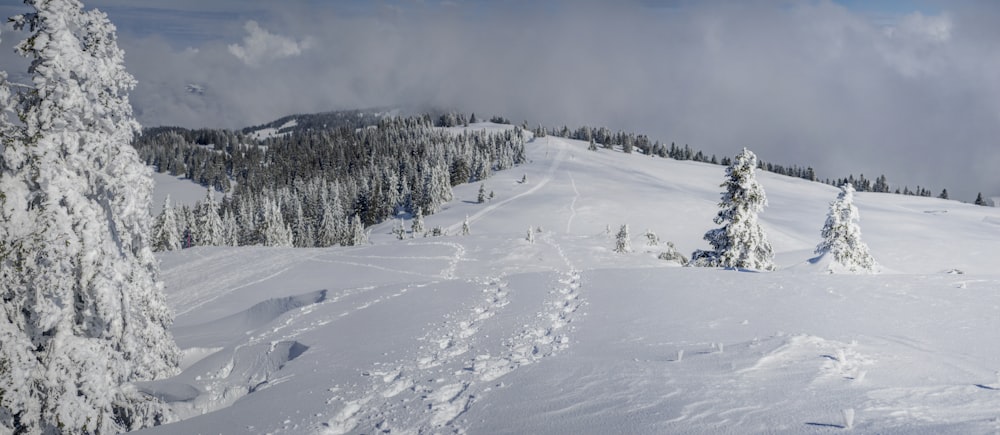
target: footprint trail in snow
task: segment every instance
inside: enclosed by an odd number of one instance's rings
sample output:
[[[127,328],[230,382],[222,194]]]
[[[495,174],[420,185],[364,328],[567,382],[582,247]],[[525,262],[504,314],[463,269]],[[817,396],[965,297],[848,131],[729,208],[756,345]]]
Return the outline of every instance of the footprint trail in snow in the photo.
[[[566,265],[565,271],[558,274],[530,322],[515,330],[493,336],[480,331],[510,303],[511,290],[502,278],[490,278],[481,281],[483,300],[470,309],[446,317],[439,328],[425,337],[419,355],[411,359],[389,363],[377,363],[366,375],[368,385],[363,390],[345,391],[339,386],[330,389],[339,393],[327,402],[335,410],[332,418],[317,425],[314,432],[322,434],[339,434],[361,431],[427,433],[443,430],[462,432],[461,416],[474,405],[478,397],[501,385],[497,379],[520,368],[556,354],[569,346],[569,327],[583,303],[580,293],[580,273],[570,264],[560,246],[548,234],[540,239],[553,248]]]

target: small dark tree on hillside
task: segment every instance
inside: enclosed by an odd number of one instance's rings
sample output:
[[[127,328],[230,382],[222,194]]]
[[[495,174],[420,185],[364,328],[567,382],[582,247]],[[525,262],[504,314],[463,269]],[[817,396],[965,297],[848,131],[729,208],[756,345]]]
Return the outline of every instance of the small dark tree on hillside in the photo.
[[[628,253],[632,252],[628,223],[621,226],[619,231],[616,236],[616,246],[614,250],[617,253]]]
[[[987,204],[985,200],[983,198],[981,193],[982,192],[978,193],[976,198],[974,202],[975,205],[986,206]]]

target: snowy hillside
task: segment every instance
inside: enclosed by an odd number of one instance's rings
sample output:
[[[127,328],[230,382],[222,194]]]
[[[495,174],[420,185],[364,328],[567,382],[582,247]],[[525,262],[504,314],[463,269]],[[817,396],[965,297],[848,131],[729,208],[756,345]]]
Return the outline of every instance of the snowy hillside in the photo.
[[[172,206],[183,204],[192,206],[199,201],[203,201],[207,194],[206,188],[196,183],[189,179],[171,175],[166,173],[158,173],[153,171],[152,176],[156,186],[152,199],[151,215],[156,216],[162,211],[163,205],[167,195],[170,195]]]
[[[528,144],[530,163],[492,176],[484,185],[496,198],[477,205],[478,183],[456,187],[455,200],[425,220],[427,228],[445,228],[448,236],[395,240],[390,221],[372,228],[371,246],[318,249],[254,248],[197,248],[160,254],[168,301],[177,315],[173,332],[186,357],[181,376],[139,386],[170,401],[183,421],[142,431],[149,434],[208,433],[338,434],[343,433],[825,433],[851,426],[858,431],[888,433],[992,433],[1000,429],[1000,249],[1000,210],[929,198],[871,193],[856,193],[863,236],[885,273],[873,276],[828,275],[810,260],[836,187],[758,172],[771,204],[760,217],[777,254],[777,272],[757,273],[683,267],[656,258],[669,240],[685,255],[708,246],[701,237],[713,224],[724,170],[719,166],[587,149],[587,143],[543,137]],[[633,254],[615,254],[612,233],[625,223],[631,227]],[[646,247],[646,228],[660,236],[662,246]],[[467,215],[472,234],[458,235]],[[528,228],[537,228],[534,244],[525,240]]]

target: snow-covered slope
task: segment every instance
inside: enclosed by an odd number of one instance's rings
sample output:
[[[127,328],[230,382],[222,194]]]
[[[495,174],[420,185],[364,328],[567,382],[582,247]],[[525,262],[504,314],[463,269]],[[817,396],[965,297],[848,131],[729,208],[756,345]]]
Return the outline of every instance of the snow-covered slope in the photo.
[[[545,137],[528,144],[530,163],[495,175],[484,184],[496,197],[487,204],[475,204],[478,184],[456,187],[456,199],[426,222],[447,229],[448,236],[395,241],[390,222],[374,227],[370,246],[326,249],[197,248],[160,255],[168,300],[178,316],[173,331],[187,358],[183,375],[139,387],[171,401],[183,421],[144,431],[148,433],[663,433],[825,433],[850,425],[867,433],[992,433],[1000,428],[1000,348],[994,345],[1000,338],[1000,210],[935,199],[864,193],[856,194],[864,238],[885,273],[873,276],[827,275],[821,265],[808,263],[837,188],[758,172],[771,204],[761,217],[777,255],[778,272],[762,273],[686,268],[655,258],[664,247],[647,247],[641,233],[648,228],[686,254],[708,245],[700,237],[713,225],[724,169],[718,166],[586,149],[586,143]],[[612,233],[627,222],[632,230],[634,254],[615,254]],[[539,228],[534,244],[525,240],[528,227]],[[467,215],[472,234],[457,235]],[[849,425],[841,410],[855,415]]]
[[[158,173],[154,171],[152,176],[156,186],[153,193],[151,214],[156,217],[162,210],[166,196],[170,194],[171,200],[171,205],[176,206],[182,204],[192,206],[199,201],[203,201],[207,194],[207,189],[189,179],[171,175],[167,173]]]

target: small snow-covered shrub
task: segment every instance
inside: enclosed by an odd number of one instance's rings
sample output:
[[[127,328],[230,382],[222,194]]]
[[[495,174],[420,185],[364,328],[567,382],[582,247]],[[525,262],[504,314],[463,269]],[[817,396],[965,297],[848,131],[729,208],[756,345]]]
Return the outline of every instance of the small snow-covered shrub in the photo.
[[[666,249],[658,254],[657,258],[661,260],[675,262],[682,265],[686,265],[689,262],[687,258],[677,250],[672,242],[666,242]]]

